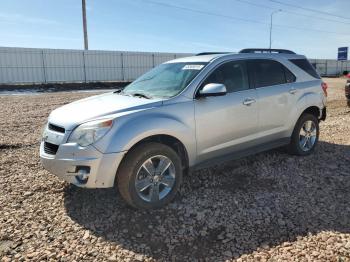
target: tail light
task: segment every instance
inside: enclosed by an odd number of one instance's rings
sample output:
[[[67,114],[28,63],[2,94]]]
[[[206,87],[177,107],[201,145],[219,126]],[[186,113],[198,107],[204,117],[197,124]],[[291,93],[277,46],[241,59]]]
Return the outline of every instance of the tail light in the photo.
[[[322,82],[321,86],[325,96],[327,97],[328,93],[327,92],[328,87],[327,83],[323,82]]]

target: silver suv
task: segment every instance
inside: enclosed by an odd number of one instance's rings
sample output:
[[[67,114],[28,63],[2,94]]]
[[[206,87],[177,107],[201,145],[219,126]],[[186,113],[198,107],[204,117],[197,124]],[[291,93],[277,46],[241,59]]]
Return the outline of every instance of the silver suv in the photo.
[[[43,136],[40,151],[41,162],[46,169],[70,183],[86,188],[101,188],[118,187],[120,193],[127,203],[138,208],[150,208],[161,207],[173,199],[181,184],[183,175],[193,170],[278,147],[287,146],[290,152],[297,155],[307,155],[314,151],[319,135],[319,121],[326,118],[326,86],[305,57],[286,50],[246,49],[237,54],[204,53],[191,57],[178,59],[164,63],[145,74],[129,85],[125,89],[84,99],[63,106],[51,112]]]

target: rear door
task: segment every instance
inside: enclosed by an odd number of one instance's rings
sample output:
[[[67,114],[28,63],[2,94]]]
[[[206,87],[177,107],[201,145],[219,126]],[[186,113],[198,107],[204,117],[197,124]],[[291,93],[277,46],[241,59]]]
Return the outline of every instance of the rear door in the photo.
[[[277,61],[269,59],[257,59],[249,61],[249,67],[253,75],[254,81],[254,85],[257,91],[258,101],[258,119],[259,137],[265,142],[271,141],[285,136],[285,131],[287,130],[289,118],[289,114],[295,105],[295,93],[298,91],[292,87],[294,87],[293,82],[295,82],[296,78],[284,65]]]
[[[200,98],[194,100],[195,107],[196,133],[198,161],[200,162],[210,158],[221,156],[247,147],[246,142],[251,141],[253,136],[257,133],[258,122],[257,107],[257,95],[255,89],[250,89],[249,79],[247,72],[247,66],[245,61],[231,61],[218,66],[207,78],[201,86],[201,88],[205,85],[211,83],[220,83],[225,85],[227,90],[227,94],[223,96]]]

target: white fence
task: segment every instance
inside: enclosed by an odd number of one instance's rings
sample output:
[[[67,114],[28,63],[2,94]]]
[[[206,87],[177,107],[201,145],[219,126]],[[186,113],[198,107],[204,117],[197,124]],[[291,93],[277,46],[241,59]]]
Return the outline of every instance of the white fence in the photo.
[[[310,61],[314,66],[317,70],[321,76],[333,76],[340,75],[345,71],[350,71],[350,61],[341,61],[326,59],[310,59]]]
[[[0,84],[48,83],[71,82],[87,82],[110,81],[131,81],[160,63],[177,58],[192,55],[183,53],[159,53],[137,52],[103,51],[93,51],[54,49],[12,48],[0,47]],[[321,75],[337,75],[346,70],[350,70],[350,61],[343,62],[334,60],[310,59]]]
[[[109,81],[132,81],[145,72],[157,65],[166,61],[181,57],[187,56],[190,54],[168,53],[130,52],[108,51],[94,51],[51,49],[17,48],[12,48],[0,47],[0,84],[42,83],[69,82],[86,82]]]

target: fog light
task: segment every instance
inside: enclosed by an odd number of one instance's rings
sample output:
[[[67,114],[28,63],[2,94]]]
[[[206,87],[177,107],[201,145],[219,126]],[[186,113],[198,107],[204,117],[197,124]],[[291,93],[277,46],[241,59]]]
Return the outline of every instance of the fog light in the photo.
[[[88,181],[90,171],[90,167],[84,166],[77,166],[76,171],[77,169],[77,175],[75,176],[77,180],[80,184],[86,184]]]

